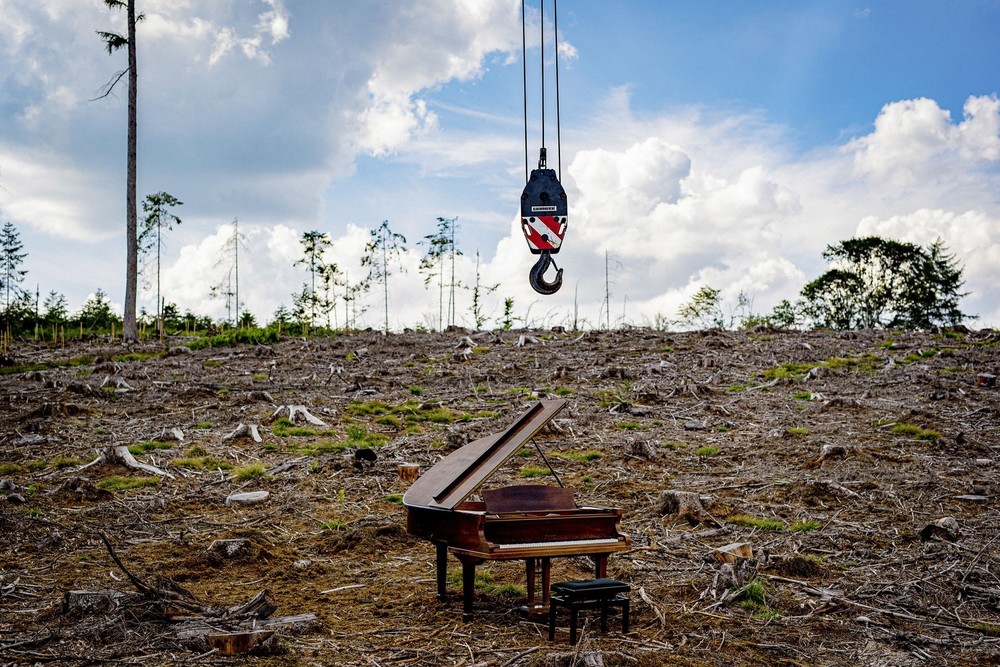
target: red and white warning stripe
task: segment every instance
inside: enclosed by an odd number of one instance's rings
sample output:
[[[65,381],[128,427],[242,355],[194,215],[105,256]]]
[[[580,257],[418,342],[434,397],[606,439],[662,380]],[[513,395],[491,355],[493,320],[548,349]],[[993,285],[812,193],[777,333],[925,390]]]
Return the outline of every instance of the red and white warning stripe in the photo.
[[[566,230],[567,216],[533,216],[531,217],[522,217],[522,230],[527,240],[529,247],[534,250],[547,250],[554,251],[559,249]]]

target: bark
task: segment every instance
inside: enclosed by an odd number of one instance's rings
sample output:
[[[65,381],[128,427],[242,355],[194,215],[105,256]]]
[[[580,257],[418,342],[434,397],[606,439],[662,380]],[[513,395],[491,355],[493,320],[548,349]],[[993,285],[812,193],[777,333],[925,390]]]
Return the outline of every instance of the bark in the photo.
[[[127,0],[129,96],[128,102],[127,175],[126,228],[127,262],[126,288],[123,323],[123,342],[127,344],[139,341],[136,317],[137,277],[138,263],[137,206],[136,196],[137,182],[137,73],[135,0]]]

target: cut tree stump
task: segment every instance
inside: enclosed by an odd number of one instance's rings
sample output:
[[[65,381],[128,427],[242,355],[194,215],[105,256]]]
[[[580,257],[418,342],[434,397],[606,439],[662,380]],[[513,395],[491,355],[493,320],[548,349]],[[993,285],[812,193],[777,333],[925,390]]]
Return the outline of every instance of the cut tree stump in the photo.
[[[401,482],[408,483],[412,483],[419,477],[419,465],[411,463],[398,464],[397,471],[398,478]]]
[[[78,470],[82,470],[91,466],[100,464],[117,465],[123,465],[130,468],[140,470],[149,473],[174,479],[175,476],[152,465],[138,462],[125,445],[113,445],[96,449],[99,457],[93,461],[78,468]]]
[[[327,424],[320,419],[312,415],[304,405],[285,405],[278,408],[272,415],[271,419],[274,420],[281,417],[285,417],[292,422],[299,420],[299,416],[308,423],[319,426],[326,426]]]
[[[175,441],[179,443],[184,443],[184,436],[183,431],[179,428],[176,427],[168,430],[164,428],[159,435],[154,438],[155,441],[160,442],[166,442]]]
[[[926,542],[936,538],[940,538],[949,542],[957,542],[961,535],[961,530],[958,522],[954,517],[947,516],[938,519],[928,524],[920,531],[919,535],[921,542]]]
[[[249,438],[258,443],[262,443],[263,440],[259,432],[259,427],[255,424],[248,424],[240,423],[234,431],[223,437],[222,441],[226,442],[241,438]]]
[[[711,503],[711,497],[703,497],[699,494],[694,492],[674,491],[663,491],[658,501],[658,511],[660,515],[676,514],[679,518],[687,520],[692,526],[701,523],[706,523],[712,525],[719,525],[718,521],[711,515],[705,507],[705,503]]]
[[[750,559],[754,558],[751,543],[741,542],[729,544],[718,548],[712,551],[712,555],[722,563],[734,563],[738,558]]]
[[[249,539],[241,538],[232,538],[230,539],[218,539],[213,541],[208,548],[208,552],[224,559],[233,560],[239,560],[248,557],[252,552],[252,545]]]

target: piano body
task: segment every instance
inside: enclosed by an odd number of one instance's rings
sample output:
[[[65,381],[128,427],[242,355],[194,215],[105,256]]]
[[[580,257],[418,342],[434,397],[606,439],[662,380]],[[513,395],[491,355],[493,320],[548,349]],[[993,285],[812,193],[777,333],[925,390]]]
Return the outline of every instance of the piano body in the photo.
[[[428,539],[436,546],[436,572],[438,599],[446,598],[447,553],[452,552],[462,564],[463,618],[468,621],[472,615],[476,565],[488,560],[525,560],[528,598],[527,611],[533,615],[548,612],[550,558],[587,555],[594,559],[596,578],[605,577],[609,554],[630,549],[630,539],[620,528],[622,510],[595,506],[576,506],[573,489],[539,484],[511,486],[480,491],[481,501],[469,499],[497,469],[523,447],[566,403],[562,400],[542,400],[535,404],[504,431],[469,443],[445,457],[414,482],[402,498],[407,511],[407,529],[410,534]],[[541,596],[535,596],[536,583],[541,583]]]

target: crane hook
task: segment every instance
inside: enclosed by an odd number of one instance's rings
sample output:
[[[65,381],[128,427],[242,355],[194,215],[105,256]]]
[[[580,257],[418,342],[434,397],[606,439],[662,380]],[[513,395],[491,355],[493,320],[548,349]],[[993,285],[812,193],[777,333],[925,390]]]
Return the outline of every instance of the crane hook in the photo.
[[[538,260],[532,267],[529,274],[529,281],[533,289],[537,292],[544,295],[550,295],[556,293],[561,287],[563,270],[556,265],[549,250],[542,250]],[[557,272],[554,281],[550,283],[544,280],[544,274],[547,270],[550,264],[555,268]]]

